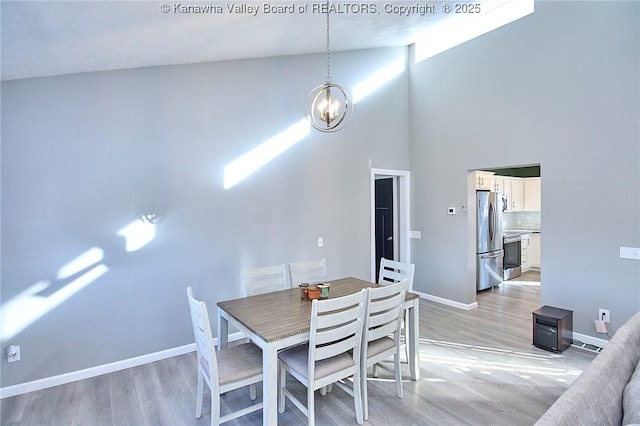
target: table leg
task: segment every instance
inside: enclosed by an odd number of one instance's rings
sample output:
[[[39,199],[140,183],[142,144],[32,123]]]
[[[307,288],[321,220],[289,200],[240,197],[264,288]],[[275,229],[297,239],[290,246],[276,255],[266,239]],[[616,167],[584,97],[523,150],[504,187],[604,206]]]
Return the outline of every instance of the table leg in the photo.
[[[409,311],[409,343],[408,341],[409,349],[409,364],[411,376],[413,380],[420,380],[420,361],[419,357],[420,353],[419,336],[419,299],[416,299]]]
[[[218,350],[222,349],[227,348],[228,344],[228,320],[222,316],[222,312],[220,308],[218,308],[218,331],[217,335],[218,339]]]
[[[278,409],[277,399],[278,389],[278,353],[275,343],[267,343],[263,348],[263,425],[277,425]]]

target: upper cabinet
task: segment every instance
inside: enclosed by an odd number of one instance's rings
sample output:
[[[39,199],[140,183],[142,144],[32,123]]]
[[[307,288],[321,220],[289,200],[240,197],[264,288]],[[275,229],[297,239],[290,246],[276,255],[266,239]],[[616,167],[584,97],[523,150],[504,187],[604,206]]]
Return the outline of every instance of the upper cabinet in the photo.
[[[509,179],[511,187],[510,193],[511,197],[508,201],[509,210],[523,210],[524,208],[525,192],[523,178],[511,178]]]
[[[497,192],[506,193],[505,182],[506,178],[504,176],[494,175],[491,178],[491,191]]]
[[[541,178],[523,178],[524,186],[524,210],[535,211],[541,211]]]
[[[495,175],[494,172],[484,171],[475,171],[475,184],[476,190],[484,190],[498,192],[502,193],[506,199],[505,206],[507,211],[541,211],[541,181],[540,177],[525,178]]]
[[[493,172],[477,171],[475,173],[475,182],[476,190],[487,190],[492,191],[492,180]]]

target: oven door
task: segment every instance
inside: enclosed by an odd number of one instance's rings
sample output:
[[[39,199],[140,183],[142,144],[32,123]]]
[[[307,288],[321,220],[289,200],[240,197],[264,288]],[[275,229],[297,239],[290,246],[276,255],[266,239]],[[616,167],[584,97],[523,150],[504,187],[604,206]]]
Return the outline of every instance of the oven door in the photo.
[[[504,251],[503,268],[504,266],[504,280],[508,280],[517,277],[521,275],[521,239],[519,238],[505,238],[503,245]]]

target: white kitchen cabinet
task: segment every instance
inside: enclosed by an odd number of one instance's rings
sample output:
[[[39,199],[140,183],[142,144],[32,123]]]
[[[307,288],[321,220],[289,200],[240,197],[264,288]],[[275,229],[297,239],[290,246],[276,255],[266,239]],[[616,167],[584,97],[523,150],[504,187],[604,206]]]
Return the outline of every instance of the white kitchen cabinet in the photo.
[[[476,190],[487,190],[492,191],[492,183],[491,179],[494,173],[492,172],[480,171],[476,171],[475,176]]]
[[[511,197],[508,201],[509,206],[508,210],[516,211],[524,209],[524,180],[521,178],[510,178],[510,191]]]
[[[505,193],[504,187],[505,181],[505,180],[504,176],[499,176],[493,175],[491,178],[491,190],[497,192]]]
[[[524,210],[535,211],[541,211],[541,179],[537,177],[535,178],[527,178],[523,179],[524,187]]]
[[[541,267],[541,234],[537,233],[529,234],[528,257],[528,262],[530,267],[539,268]]]
[[[511,192],[511,177],[503,177],[502,182],[502,191],[503,195],[506,200],[505,205],[506,211],[510,211],[512,210],[511,205],[511,197],[512,199]]]
[[[528,255],[529,249],[529,234],[523,234],[521,237],[521,271],[524,272],[529,271],[530,267]]]

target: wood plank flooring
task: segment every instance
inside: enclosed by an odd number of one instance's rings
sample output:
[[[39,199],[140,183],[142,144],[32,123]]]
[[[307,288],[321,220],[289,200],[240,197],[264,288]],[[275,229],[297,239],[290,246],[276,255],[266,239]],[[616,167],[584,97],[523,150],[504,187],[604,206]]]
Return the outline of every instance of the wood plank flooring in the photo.
[[[532,425],[595,357],[595,353],[572,347],[560,354],[544,351],[531,345],[532,311],[539,307],[539,287],[511,282],[478,294],[479,309],[465,311],[422,300],[420,308],[421,366],[422,378],[419,382],[405,381],[403,399],[396,398],[393,383],[381,373],[380,378],[369,381],[369,425]],[[205,425],[210,423],[209,394],[206,390],[202,419],[194,419],[196,381],[195,354],[191,353],[138,367],[2,400],[0,404],[0,424],[8,425]],[[335,386],[330,395],[316,397],[316,421],[318,425],[335,425],[356,424],[352,398]],[[222,400],[222,412],[244,406],[250,401],[247,389],[227,393]],[[298,425],[306,423],[306,418],[288,402],[286,413],[278,415],[279,425]],[[260,425],[262,412],[258,411],[226,424],[233,425]],[[306,390],[301,386],[293,388],[302,397]],[[287,384],[297,383],[291,377]]]

